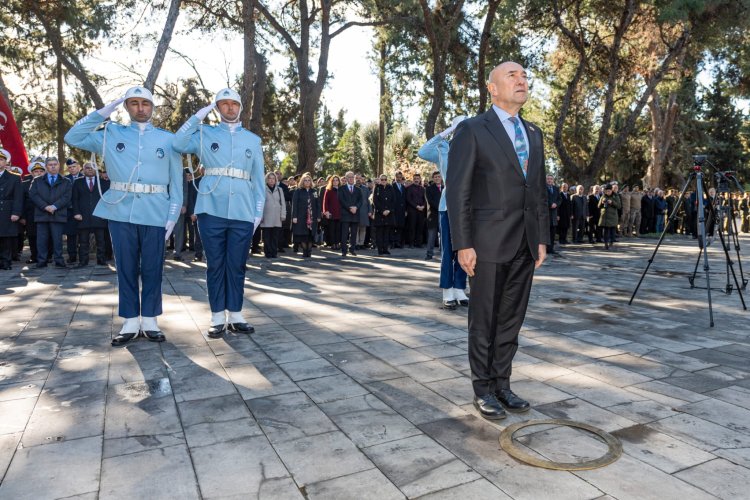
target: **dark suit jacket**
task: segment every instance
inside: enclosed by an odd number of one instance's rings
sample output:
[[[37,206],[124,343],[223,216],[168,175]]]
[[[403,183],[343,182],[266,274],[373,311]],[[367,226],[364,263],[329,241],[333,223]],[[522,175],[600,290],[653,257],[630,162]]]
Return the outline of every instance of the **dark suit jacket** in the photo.
[[[574,218],[579,219],[585,218],[589,215],[588,204],[588,200],[586,195],[579,195],[572,195],[571,202],[571,212]]]
[[[312,234],[315,235],[317,231],[318,221],[321,217],[320,206],[318,202],[318,194],[317,189],[312,188],[310,189],[296,189],[293,191],[291,215],[291,219],[297,219],[296,223],[292,222],[292,230],[293,234],[306,236],[308,234],[307,223],[307,216],[308,204],[311,209]]]
[[[27,228],[29,228],[29,225],[33,225],[34,221],[35,206],[30,198],[30,189],[33,179],[34,178],[29,178],[22,181],[24,193],[24,201],[23,214],[22,218],[25,219]]]
[[[599,200],[602,196],[600,194],[598,199],[597,196],[591,193],[588,197],[588,216],[591,216],[594,223],[597,224],[600,216]]]
[[[655,199],[644,195],[641,199],[641,212],[642,218],[651,219],[655,218]]]
[[[425,189],[427,204],[427,225],[428,229],[433,229],[437,227],[439,223],[439,205],[441,196],[441,192],[436,184],[432,183]]]
[[[406,190],[406,204],[408,208],[411,208],[416,210],[417,206],[425,206],[425,189],[422,185],[411,184]]]
[[[187,217],[195,215],[195,206],[197,201],[198,193],[196,187],[200,190],[200,184],[203,177],[195,178],[195,187],[193,186],[193,182],[189,182],[188,185],[185,197],[187,199],[186,210],[186,215]]]
[[[386,184],[385,186],[379,184],[376,185],[372,196],[374,217],[373,221],[373,225],[378,226],[392,226],[395,219],[395,211],[394,213],[395,202],[394,187]],[[387,210],[389,211],[387,216],[382,213]]]
[[[0,237],[14,237],[18,235],[19,229],[19,223],[10,221],[10,217],[14,215],[20,218],[23,214],[23,199],[24,195],[21,177],[7,170],[0,176]]]
[[[570,221],[572,214],[571,197],[569,193],[560,192],[560,200],[558,210],[558,215],[560,219],[559,224],[565,227],[570,225]]]
[[[78,222],[74,218],[74,213],[72,203],[72,196],[71,198],[71,202],[68,207],[67,217],[67,222],[64,231],[65,235],[71,235],[76,234],[78,226]],[[72,185],[76,180],[85,177],[82,173],[75,177],[75,178],[70,174],[65,175],[65,178],[69,179]]]
[[[452,240],[454,250],[475,248],[478,261],[503,263],[511,261],[519,249],[525,232],[531,255],[538,259],[538,245],[549,244],[549,212],[547,204],[546,176],[542,133],[539,128],[523,120],[529,143],[528,171],[525,179],[512,142],[494,110],[490,109],[486,113],[462,122],[458,127],[450,147],[446,185],[451,187],[446,193]]]
[[[402,182],[401,187],[401,191],[400,191],[396,182],[392,183],[394,198],[394,225],[397,227],[401,227],[405,225],[406,211],[406,188]]]
[[[36,223],[47,222],[53,222],[66,223],[68,210],[72,197],[72,183],[69,179],[58,174],[56,182],[51,186],[48,183],[49,173],[32,180],[29,195],[35,206],[35,213],[34,217]],[[44,208],[49,205],[54,205],[58,209],[52,214],[48,213]]]
[[[359,211],[356,214],[352,214],[349,210],[350,207],[355,207],[359,210],[362,204],[362,191],[355,185],[350,193],[349,185],[345,184],[338,188],[338,197],[341,209],[341,222],[358,223],[360,219]]]
[[[97,186],[97,180],[94,176],[94,188],[91,192],[88,187],[88,181],[86,177],[80,177],[73,182],[72,195],[73,216],[82,215],[82,220],[78,222],[77,229],[102,229],[107,228],[107,220],[94,216],[93,213],[100,198],[99,190]],[[102,193],[106,192],[110,186],[110,182],[102,180],[101,183]]]
[[[556,226],[557,224],[558,211],[561,199],[560,191],[558,187],[553,185],[550,190],[550,186],[546,186],[547,196],[547,205],[549,209],[549,218],[551,226]],[[552,204],[556,204],[556,208],[552,208]]]

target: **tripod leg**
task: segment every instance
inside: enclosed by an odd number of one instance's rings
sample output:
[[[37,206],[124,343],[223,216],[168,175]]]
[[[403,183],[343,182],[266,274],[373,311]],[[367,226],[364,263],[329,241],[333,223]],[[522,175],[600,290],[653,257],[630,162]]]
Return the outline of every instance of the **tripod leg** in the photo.
[[[698,257],[695,264],[693,274],[688,278],[692,289],[696,286],[694,284],[700,262],[702,255],[703,248],[705,248],[705,245],[701,245],[699,252]]]
[[[666,225],[649,260],[629,301],[629,305],[632,305],[634,299],[662,243],[666,234],[666,230],[670,222],[676,218],[682,203],[685,202],[685,194],[692,180],[696,178],[696,173],[692,172],[685,183]]]
[[[729,250],[729,245],[725,243],[723,232],[720,228],[719,233],[727,264],[727,280],[729,283],[729,272],[731,271],[734,281],[743,309],[747,310],[742,291],[739,284],[737,276],[734,270],[733,262],[732,262]],[[728,283],[727,288],[732,287]]]
[[[701,252],[704,260],[704,269],[706,277],[708,302],[709,310],[710,327],[714,326],[711,291],[710,280],[710,269],[707,252],[707,238],[705,220],[704,195],[705,189],[705,184],[702,172],[698,171],[696,175],[697,179],[698,220],[698,225],[699,237],[703,243]],[[708,203],[709,211],[709,216],[714,217],[714,212],[712,203]]]
[[[745,290],[748,282],[749,281],[745,279],[740,256],[740,245],[739,241],[737,223],[735,215],[734,207],[732,207],[731,219],[730,226],[730,231],[731,235],[734,245],[735,252],[736,252],[740,278],[741,289]]]

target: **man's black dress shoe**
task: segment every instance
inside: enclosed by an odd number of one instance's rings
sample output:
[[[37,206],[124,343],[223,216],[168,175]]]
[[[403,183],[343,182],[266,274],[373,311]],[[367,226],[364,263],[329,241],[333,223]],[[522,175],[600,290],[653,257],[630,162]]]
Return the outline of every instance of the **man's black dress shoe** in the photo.
[[[55,267],[58,268],[65,268],[68,266],[63,262],[57,262],[56,264],[55,262]]]
[[[493,393],[489,393],[482,396],[475,396],[473,402],[474,406],[483,418],[490,420],[497,420],[505,418],[506,414],[501,405]]]
[[[44,263],[37,263],[35,266],[35,268],[40,269],[40,268],[44,268],[48,267],[48,264]]]
[[[216,325],[212,326],[209,328],[207,333],[208,337],[213,338],[221,338],[226,330],[225,326],[226,325],[222,324],[220,325]]]
[[[353,251],[348,252],[351,254],[349,255],[356,256],[357,256],[357,253],[356,252],[352,250]]]
[[[139,331],[134,333],[121,333],[119,334],[111,340],[111,346],[121,346],[126,344],[130,341],[136,338],[139,334]]]
[[[143,331],[144,336],[150,341],[153,342],[162,342],[166,340],[166,338],[164,334],[160,331]]]
[[[514,413],[520,413],[528,411],[530,408],[530,404],[526,401],[516,395],[509,389],[499,389],[494,393],[497,399],[507,411]]]
[[[465,300],[460,300],[459,299],[458,304],[462,306],[468,306],[469,304],[469,300],[467,299],[463,299]]]
[[[254,327],[246,323],[228,323],[228,329],[232,332],[251,334],[255,332]]]
[[[446,300],[448,301],[443,301],[443,309],[453,310],[457,308],[458,304],[459,303],[455,300]]]

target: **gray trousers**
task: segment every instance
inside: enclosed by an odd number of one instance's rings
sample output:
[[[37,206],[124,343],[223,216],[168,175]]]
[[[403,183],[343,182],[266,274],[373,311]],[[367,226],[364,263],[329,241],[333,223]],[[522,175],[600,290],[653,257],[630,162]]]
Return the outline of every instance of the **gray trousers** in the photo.
[[[185,244],[186,233],[185,216],[184,214],[181,214],[178,219],[175,226],[173,233],[174,237],[174,255],[179,256]]]

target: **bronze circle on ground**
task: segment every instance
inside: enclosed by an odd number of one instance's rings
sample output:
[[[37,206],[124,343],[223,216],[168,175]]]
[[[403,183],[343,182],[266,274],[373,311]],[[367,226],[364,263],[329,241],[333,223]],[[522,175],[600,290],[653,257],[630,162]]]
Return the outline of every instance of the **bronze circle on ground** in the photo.
[[[622,453],[622,445],[619,439],[607,432],[590,425],[569,420],[559,419],[543,419],[541,420],[533,420],[517,423],[506,427],[502,432],[499,439],[501,447],[511,456],[523,462],[534,466],[548,469],[574,471],[601,468],[618,460]],[[572,427],[587,431],[599,437],[608,447],[607,453],[599,458],[582,462],[558,462],[544,459],[523,450],[514,443],[513,436],[517,431],[523,428],[537,425],[552,425]]]

